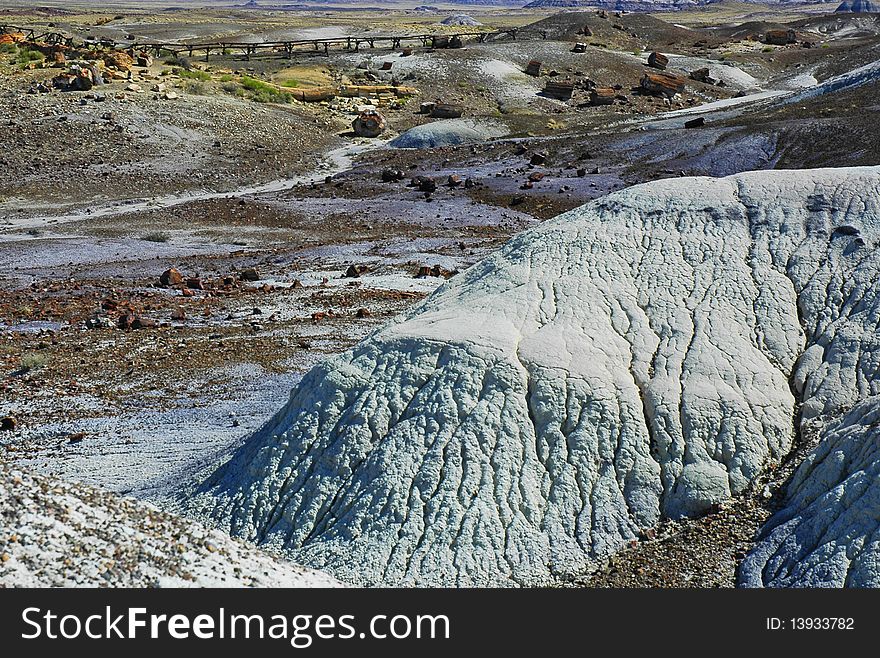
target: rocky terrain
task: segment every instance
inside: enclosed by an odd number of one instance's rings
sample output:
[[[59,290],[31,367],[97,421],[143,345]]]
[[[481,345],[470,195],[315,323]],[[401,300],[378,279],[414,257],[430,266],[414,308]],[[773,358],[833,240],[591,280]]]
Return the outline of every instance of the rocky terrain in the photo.
[[[877,165],[878,24],[874,16],[724,6],[670,17],[609,11],[465,10],[480,25],[442,24],[452,11],[321,12],[107,9],[67,6],[42,10],[8,9],[8,23],[62,32],[83,45],[63,51],[13,30],[0,45],[0,131],[8,147],[0,157],[0,459],[21,477],[94,486],[86,499],[108,490],[193,514],[355,583],[711,586],[800,584],[868,582],[870,556],[825,578],[816,567],[829,547],[815,538],[827,520],[853,525],[844,505],[831,510],[822,483],[834,481],[867,506],[872,494],[853,483],[868,466],[856,459],[829,475],[839,449],[814,454],[821,483],[799,468],[820,439],[828,446],[852,444],[867,410],[838,432],[831,409],[801,424],[802,394],[790,382],[815,327],[805,315],[815,300],[791,306],[797,267],[784,239],[759,244],[724,182],[712,183],[717,198],[694,199],[692,177],[720,177],[751,170]],[[174,48],[228,38],[259,44],[280,39],[431,33],[446,37],[472,28],[492,36],[393,49],[385,46],[280,53],[154,51],[129,44],[159,40]],[[796,232],[800,215],[825,206],[793,183],[769,226]],[[515,310],[495,306],[475,280],[497,268],[503,280],[527,282],[513,292]],[[411,327],[428,307],[448,315],[446,338],[430,339],[416,331],[391,339],[396,327]],[[700,284],[732,308],[700,319]],[[602,204],[623,189],[651,181],[658,186],[624,193],[630,217]],[[355,134],[360,113],[381,114],[379,137]],[[858,205],[828,191],[832,225]],[[828,249],[868,240],[869,227],[847,219],[861,234],[835,236]],[[93,582],[85,559],[57,582]],[[729,216],[740,231],[723,237],[704,228]],[[262,445],[254,464],[210,476],[220,462],[239,464]],[[663,227],[669,216],[687,216],[695,233]],[[852,553],[851,532],[834,530],[836,551]],[[240,554],[229,550],[220,571],[233,580]],[[846,409],[866,396],[868,375],[861,375]],[[367,566],[357,573],[338,565],[354,554]],[[659,249],[668,229],[685,250]],[[333,401],[300,414],[302,399]],[[246,519],[231,513],[233,499],[254,513]],[[828,379],[827,388],[841,397],[849,384]],[[632,359],[654,348],[664,363]],[[184,495],[209,478],[196,503]],[[293,472],[292,454],[314,466]],[[273,432],[291,437],[283,450],[272,441]],[[556,364],[552,354],[589,356]],[[392,565],[377,567],[393,544]],[[808,259],[837,258],[817,248]],[[572,289],[547,287],[554,276]]]
[[[69,587],[73,586],[134,587],[339,587],[339,583],[327,575],[279,561],[221,533],[172,516],[144,503],[121,498],[102,490],[27,473],[0,465],[0,582],[3,586],[24,587]]]

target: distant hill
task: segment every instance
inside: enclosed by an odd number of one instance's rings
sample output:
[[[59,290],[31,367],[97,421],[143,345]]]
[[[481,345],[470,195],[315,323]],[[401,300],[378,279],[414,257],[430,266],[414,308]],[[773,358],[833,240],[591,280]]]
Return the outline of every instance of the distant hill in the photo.
[[[722,0],[534,0],[523,7],[542,9],[551,8],[602,8],[607,10],[636,12],[663,11],[685,9],[712,4]],[[880,11],[872,0],[847,0],[841,6],[846,5],[850,7],[875,7],[868,9],[838,9],[838,11],[848,11],[867,12]],[[813,0],[741,0],[745,2],[750,2],[768,5],[783,5],[816,4]],[[824,1],[830,3],[838,0],[819,0],[820,3]]]
[[[642,11],[675,10],[710,4],[721,0],[534,0],[523,7],[526,8],[602,8],[617,11],[629,11],[633,12]]]
[[[876,13],[880,12],[880,4],[873,2],[870,0],[846,0],[840,4],[836,10],[838,12],[865,13]]]

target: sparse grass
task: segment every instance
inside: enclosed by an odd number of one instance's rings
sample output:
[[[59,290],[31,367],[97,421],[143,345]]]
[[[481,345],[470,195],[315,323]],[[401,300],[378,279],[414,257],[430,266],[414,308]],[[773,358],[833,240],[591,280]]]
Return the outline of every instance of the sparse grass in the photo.
[[[299,87],[299,83],[297,80],[293,79],[282,81],[281,86],[288,88],[295,88]]]
[[[228,83],[234,81],[235,77],[231,74],[223,74],[219,79],[221,83]]]
[[[182,87],[185,92],[191,95],[205,96],[210,94],[210,89],[205,83],[197,80],[188,80],[183,83]]]
[[[774,48],[770,47],[771,46],[767,46],[762,49],[763,54],[764,53],[770,53],[774,51]]]
[[[14,54],[18,52],[18,47],[14,44],[2,44],[0,47],[0,54]]]
[[[250,99],[259,103],[279,103],[284,104],[288,103],[292,100],[292,96],[288,93],[280,90],[273,86],[259,80],[246,76],[242,76],[240,83],[241,87],[247,92]]]
[[[210,81],[212,77],[209,73],[196,69],[190,69],[182,68],[175,71],[177,75],[184,79],[193,80],[204,82]]]
[[[44,368],[49,364],[49,359],[47,355],[34,353],[27,353],[21,356],[21,369],[27,372],[39,370]]]
[[[30,63],[43,61],[45,57],[42,53],[25,47],[25,48],[18,48],[17,62],[22,68],[26,68]]]
[[[146,235],[142,237],[142,240],[150,242],[159,243],[165,243],[169,241],[170,237],[168,234],[161,232],[154,232]]]

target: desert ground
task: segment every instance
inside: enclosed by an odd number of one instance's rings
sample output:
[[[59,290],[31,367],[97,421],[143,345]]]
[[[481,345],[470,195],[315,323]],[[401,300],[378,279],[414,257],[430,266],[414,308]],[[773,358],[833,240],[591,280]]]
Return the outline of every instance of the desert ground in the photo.
[[[835,14],[830,4],[776,7],[727,2],[697,10],[654,14],[448,6],[422,12],[402,3],[380,14],[366,9],[286,11],[188,3],[52,3],[27,3],[0,3],[7,39],[0,42],[0,398],[0,459],[5,478],[49,478],[133,497],[173,512],[185,484],[209,469],[267,422],[310,368],[351,347],[504,245],[511,237],[595,199],[649,181],[696,176],[721,177],[745,171],[879,165],[880,20],[874,14]],[[784,459],[743,492],[695,519],[665,520],[606,561],[562,584],[569,586],[735,586],[738,566],[750,550],[762,525],[781,505],[786,482],[818,439],[804,432]],[[345,47],[342,39],[463,34],[461,47],[444,47],[444,42]],[[650,93],[643,86],[652,52],[661,54],[679,89],[672,95]],[[101,71],[103,82],[63,90],[58,78],[91,64]],[[381,113],[386,126],[375,138],[356,134],[352,124],[363,111]],[[276,46],[249,53],[240,45],[315,40],[287,54]],[[0,581],[41,582],[32,569],[26,578],[3,562]],[[544,91],[551,82],[570,83],[571,99],[554,98]],[[0,553],[20,563],[14,538],[0,536]],[[456,107],[459,118],[436,118],[429,107],[437,103]],[[310,101],[306,96],[328,88],[361,90]],[[790,43],[767,43],[768,31],[791,32]],[[71,44],[57,49],[40,37],[60,33]],[[474,24],[440,24],[465,13]],[[70,584],[71,576],[57,573],[43,581]],[[608,105],[595,102],[595,90],[607,90]],[[208,53],[197,48],[204,43],[227,43]],[[541,62],[537,76],[525,73],[532,60]]]

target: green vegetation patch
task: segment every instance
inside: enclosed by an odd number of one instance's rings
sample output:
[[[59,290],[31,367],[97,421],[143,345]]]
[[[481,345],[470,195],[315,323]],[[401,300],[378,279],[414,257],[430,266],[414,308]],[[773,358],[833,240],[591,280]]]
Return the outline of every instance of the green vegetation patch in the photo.
[[[184,79],[194,80],[202,82],[210,81],[212,77],[209,73],[196,69],[189,69],[189,70],[181,68],[175,71],[177,75]]]
[[[292,99],[292,95],[262,81],[246,76],[242,76],[239,83],[243,89],[247,92],[247,96],[253,101],[261,103],[279,103],[283,104],[290,103]]]

